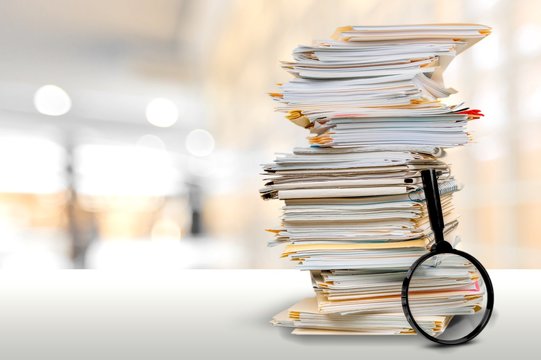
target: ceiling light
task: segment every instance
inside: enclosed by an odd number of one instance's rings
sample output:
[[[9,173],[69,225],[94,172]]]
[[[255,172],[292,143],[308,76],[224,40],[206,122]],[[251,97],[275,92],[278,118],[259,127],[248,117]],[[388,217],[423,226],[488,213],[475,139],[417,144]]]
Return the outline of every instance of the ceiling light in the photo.
[[[39,112],[45,115],[54,116],[58,116],[66,114],[71,109],[71,100],[68,94],[61,88],[55,85],[46,85],[39,88],[34,95],[34,104],[38,112]]]
[[[187,137],[185,143],[186,148],[190,154],[201,157],[210,155],[214,151],[215,141],[212,135],[208,131],[201,129],[195,129],[190,132]]]
[[[176,104],[170,100],[163,98],[155,98],[149,102],[146,108],[146,117],[149,123],[155,126],[160,127],[169,127],[175,124],[177,121],[179,113]]]

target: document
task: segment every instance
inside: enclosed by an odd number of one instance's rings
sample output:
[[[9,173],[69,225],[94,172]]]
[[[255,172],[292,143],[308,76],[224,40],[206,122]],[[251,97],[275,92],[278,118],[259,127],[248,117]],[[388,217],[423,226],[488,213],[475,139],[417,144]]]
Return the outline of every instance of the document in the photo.
[[[467,144],[472,137],[468,130],[469,123],[483,117],[482,111],[463,104],[448,104],[442,100],[457,92],[445,86],[442,74],[453,58],[490,34],[490,27],[474,24],[421,24],[387,26],[347,26],[338,28],[331,37],[295,47],[291,60],[281,62],[281,66],[294,77],[286,83],[278,84],[270,95],[286,118],[306,131],[307,146],[294,148],[291,152],[277,154],[275,160],[262,166],[263,185],[259,193],[264,200],[277,199],[284,202],[282,213],[275,226],[270,229],[269,246],[282,246],[282,257],[300,269],[310,271],[315,296],[301,301],[273,317],[272,324],[292,328],[295,335],[384,335],[414,334],[401,310],[401,285],[407,270],[421,256],[427,253],[434,241],[419,173],[425,169],[436,169],[445,225],[444,236],[455,247],[459,242],[459,217],[453,204],[453,194],[462,189],[445,160],[447,149]],[[442,333],[454,315],[477,312],[482,306],[478,274],[473,270],[451,264],[434,276],[419,277],[413,298],[419,311],[426,315],[419,320],[435,335]]]

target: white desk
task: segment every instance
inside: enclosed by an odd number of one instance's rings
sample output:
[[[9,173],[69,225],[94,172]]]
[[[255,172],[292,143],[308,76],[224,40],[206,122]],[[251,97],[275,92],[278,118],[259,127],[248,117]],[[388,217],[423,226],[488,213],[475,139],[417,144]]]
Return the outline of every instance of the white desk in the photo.
[[[440,347],[418,336],[390,337],[302,337],[290,335],[288,330],[272,327],[268,322],[273,315],[301,298],[312,294],[308,273],[292,270],[189,270],[176,273],[126,274],[79,270],[64,270],[37,274],[23,274],[0,272],[0,358],[8,360],[19,359],[160,359],[305,359],[459,359],[517,359],[540,358],[538,325],[541,321],[541,270],[505,270],[491,271],[495,292],[495,312],[489,325],[479,337],[467,345],[456,347]]]

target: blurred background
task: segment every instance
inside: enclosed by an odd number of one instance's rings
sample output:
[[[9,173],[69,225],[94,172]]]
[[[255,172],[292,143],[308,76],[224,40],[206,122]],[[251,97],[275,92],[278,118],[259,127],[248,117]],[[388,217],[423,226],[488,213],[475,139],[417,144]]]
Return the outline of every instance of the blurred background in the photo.
[[[460,91],[458,98],[483,111],[487,117],[470,125],[476,142],[464,148],[451,150],[447,160],[465,187],[456,197],[464,246],[492,268],[541,267],[541,243],[537,226],[541,216],[541,1],[476,0],[448,1],[410,0],[406,1],[244,0],[94,0],[3,1],[0,6],[0,269],[96,268],[107,269],[167,268],[249,268],[290,267],[279,255],[280,249],[265,247],[270,235],[263,229],[277,226],[281,202],[260,200],[257,190],[261,187],[260,164],[272,161],[274,152],[288,152],[293,146],[305,144],[305,131],[289,123],[273,110],[273,104],[266,94],[276,82],[287,81],[289,77],[279,66],[296,45],[329,36],[340,25],[458,22],[482,23],[493,27],[493,34],[456,59],[446,74],[446,84]]]

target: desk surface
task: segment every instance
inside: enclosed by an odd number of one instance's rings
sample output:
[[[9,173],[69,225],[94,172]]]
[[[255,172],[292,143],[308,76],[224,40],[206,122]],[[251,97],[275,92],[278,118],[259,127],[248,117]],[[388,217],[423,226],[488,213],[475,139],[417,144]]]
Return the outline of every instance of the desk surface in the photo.
[[[86,270],[65,270],[55,272],[19,274],[0,271],[0,359],[187,359],[198,358],[221,359],[331,359],[338,356],[344,359],[374,359],[468,359],[478,355],[480,359],[538,358],[541,293],[541,270],[498,270],[490,272],[495,288],[495,313],[485,331],[471,343],[460,347],[440,347],[418,336],[304,337],[290,335],[288,330],[272,327],[268,322],[274,314],[301,298],[312,294],[308,273],[294,270],[190,270],[173,273],[115,273]]]

